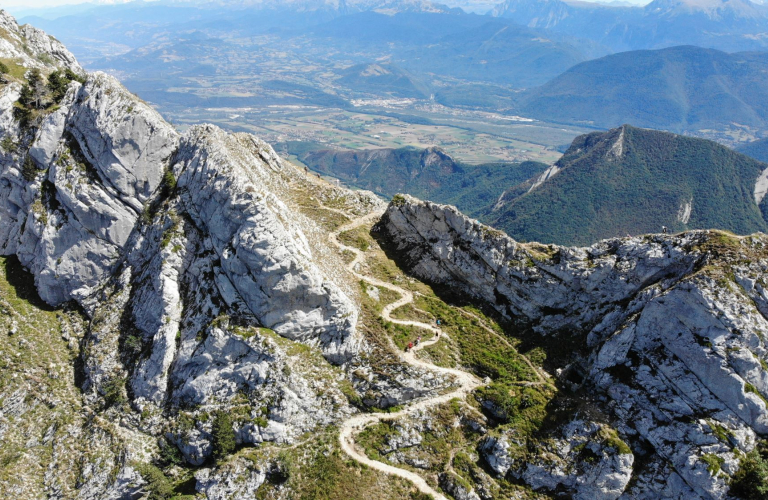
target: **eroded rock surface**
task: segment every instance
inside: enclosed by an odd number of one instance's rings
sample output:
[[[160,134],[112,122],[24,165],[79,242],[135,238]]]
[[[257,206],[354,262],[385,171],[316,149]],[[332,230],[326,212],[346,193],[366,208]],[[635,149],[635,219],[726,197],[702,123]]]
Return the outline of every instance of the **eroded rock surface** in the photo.
[[[32,273],[39,296],[52,307],[79,306],[89,321],[88,331],[70,341],[82,353],[83,403],[121,425],[105,442],[114,449],[95,460],[85,459],[81,498],[132,498],[141,494],[141,481],[131,464],[155,460],[160,448],[177,447],[184,461],[197,466],[209,461],[214,449],[214,416],[228,414],[235,444],[290,443],[303,434],[338,422],[356,411],[347,398],[356,396],[347,367],[369,374],[355,383],[376,398],[369,403],[393,405],[443,389],[449,380],[421,380],[422,372],[403,368],[388,375],[372,371],[359,354],[372,352],[358,331],[357,287],[329,242],[323,220],[305,216],[299,209],[305,195],[326,197],[348,213],[361,215],[382,205],[372,193],[354,193],[317,182],[299,169],[283,163],[269,145],[246,133],[231,135],[213,126],[198,126],[181,135],[151,107],[127,91],[115,78],[102,73],[86,74],[61,44],[32,27],[18,27],[12,17],[0,10],[0,55],[23,67],[39,69],[44,79],[54,70],[71,70],[85,81],[71,81],[63,96],[32,110],[24,121],[14,112],[24,80],[16,77],[0,85],[0,246],[3,255],[14,256]],[[210,498],[252,494],[264,478],[258,474],[234,488],[235,470],[200,478],[199,489]]]
[[[768,268],[767,239],[762,235],[742,238],[716,232],[698,231],[675,236],[654,236],[607,240],[585,249],[519,243],[459,213],[455,208],[396,196],[379,225],[410,272],[422,279],[470,294],[516,323],[534,343],[569,342],[574,348],[571,358],[559,359],[564,387],[599,395],[595,404],[605,411],[611,428],[630,448],[590,445],[591,464],[586,469],[572,441],[596,425],[578,421],[563,425],[553,436],[554,442],[535,453],[540,462],[516,463],[510,449],[520,445],[503,436],[485,442],[485,461],[498,475],[513,474],[537,489],[553,491],[566,487],[575,497],[592,498],[693,495],[703,498],[725,498],[729,479],[739,468],[738,455],[754,448],[757,439],[768,434],[765,336],[768,329],[764,274]],[[633,471],[632,451],[645,455],[670,463],[671,467],[651,466]],[[627,489],[631,476],[635,477],[634,485]]]
[[[68,51],[64,45],[53,37],[30,25],[19,26],[14,18],[6,11],[0,9],[0,28],[3,34],[0,38],[0,57],[17,60],[24,66],[28,68],[47,68],[58,67],[67,68],[77,73],[84,73],[73,54]]]

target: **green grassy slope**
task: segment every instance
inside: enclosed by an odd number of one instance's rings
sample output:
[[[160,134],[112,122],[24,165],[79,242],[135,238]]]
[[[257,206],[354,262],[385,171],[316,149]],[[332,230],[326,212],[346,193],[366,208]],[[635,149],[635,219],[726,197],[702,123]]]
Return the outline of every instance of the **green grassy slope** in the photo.
[[[52,309],[42,302],[34,288],[33,277],[24,270],[15,257],[0,257],[0,498],[18,497],[18,492],[23,491],[26,498],[42,498],[54,488],[65,498],[74,498],[76,482],[81,480],[85,461],[99,446],[88,443],[92,432],[103,432],[85,424],[83,417],[81,395],[76,383],[75,359],[78,353],[78,333],[83,327],[82,318],[75,312]],[[109,445],[109,439],[104,439],[105,445]]]
[[[528,193],[529,185],[519,186],[505,194],[506,205],[496,211],[486,214],[492,224],[518,239],[571,245],[592,243],[603,238],[661,231],[662,224],[674,231],[699,228],[717,228],[745,234],[768,229],[754,198],[754,184],[760,172],[768,166],[713,142],[650,130],[626,126],[603,133],[597,132],[577,137],[570,148],[557,164],[563,170]],[[689,221],[685,222],[685,208],[688,203],[691,207]]]

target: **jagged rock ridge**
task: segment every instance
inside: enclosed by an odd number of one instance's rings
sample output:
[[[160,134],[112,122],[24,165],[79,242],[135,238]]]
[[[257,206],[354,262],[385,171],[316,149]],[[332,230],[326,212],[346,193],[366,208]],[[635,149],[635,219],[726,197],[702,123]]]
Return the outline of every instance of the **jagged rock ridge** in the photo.
[[[601,413],[638,456],[643,456],[643,467],[632,471],[632,461],[620,461],[620,445],[599,474],[589,473],[587,479],[572,477],[575,457],[569,450],[580,442],[576,437],[596,431],[586,415],[574,415],[553,434],[555,448],[542,447],[526,463],[513,460],[530,445],[506,436],[489,442],[483,452],[490,466],[500,474],[518,477],[537,488],[570,490],[576,497],[593,498],[595,484],[604,482],[599,498],[696,498],[725,498],[742,454],[751,450],[760,437],[768,435],[766,348],[768,305],[764,276],[768,263],[765,236],[738,237],[716,232],[696,231],[676,236],[654,236],[607,240],[585,249],[520,243],[461,214],[454,208],[400,196],[394,199],[380,223],[380,230],[391,239],[404,264],[415,276],[485,302],[516,323],[528,338],[545,346],[566,342],[574,354],[560,359],[564,382],[598,396],[591,417]]]
[[[448,382],[437,378],[424,385],[419,372],[403,368],[397,381],[380,376],[359,360],[372,351],[358,332],[357,290],[336,250],[327,242],[327,228],[296,210],[306,193],[329,199],[349,213],[364,213],[383,205],[373,194],[322,186],[301,171],[281,161],[269,145],[248,134],[230,135],[210,125],[195,126],[182,135],[110,75],[85,73],[59,43],[31,27],[18,27],[12,17],[0,10],[0,22],[8,34],[0,43],[1,52],[19,72],[0,88],[0,247],[4,256],[14,256],[32,273],[39,296],[51,306],[80,308],[90,321],[81,343],[84,402],[115,421],[125,422],[104,456],[88,466],[77,487],[79,498],[134,496],[144,483],[133,465],[176,445],[187,463],[201,466],[214,452],[213,415],[238,411],[232,422],[236,443],[290,442],[303,433],[337,422],[354,411],[339,385],[348,381],[347,366],[365,371],[366,379],[354,382],[371,397],[392,405],[441,389]],[[20,103],[26,69],[39,69],[44,80],[54,71],[69,70],[76,76],[57,100],[45,96],[40,107]],[[232,479],[201,473],[200,490],[214,492]],[[290,347],[300,342],[314,349],[307,352]],[[316,350],[323,356],[310,362],[304,359]],[[26,119],[19,119],[17,110],[26,106]]]

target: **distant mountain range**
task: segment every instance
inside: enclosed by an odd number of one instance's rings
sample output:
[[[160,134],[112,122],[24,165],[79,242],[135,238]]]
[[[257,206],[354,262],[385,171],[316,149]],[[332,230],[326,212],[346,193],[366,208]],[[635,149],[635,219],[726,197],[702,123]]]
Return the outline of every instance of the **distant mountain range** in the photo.
[[[655,0],[644,7],[623,7],[587,2],[565,2],[561,0],[506,0],[493,10],[493,16],[511,19],[520,24],[535,28],[543,28],[579,37],[592,39],[616,51],[667,47],[688,44],[730,51],[758,50],[768,46],[768,7],[745,0]]]
[[[768,126],[766,54],[762,53],[731,53],[691,46],[666,47],[683,43],[727,50],[768,50],[768,7],[745,0],[656,0],[644,8],[559,0],[508,0],[494,8],[493,17],[467,14],[458,9],[420,0],[261,0],[196,3],[137,2],[77,8],[71,15],[51,19],[25,18],[66,42],[89,69],[100,69],[119,76],[131,90],[160,106],[220,108],[278,104],[305,104],[344,108],[354,99],[389,98],[433,99],[439,104],[520,115],[550,122],[609,128],[628,123],[709,138],[731,145],[764,137]],[[645,50],[608,55],[613,51],[638,48]]]
[[[120,54],[160,40],[164,41],[198,30],[214,37],[247,36],[275,31],[297,30],[329,21],[337,17],[364,12],[376,12],[388,15],[399,13],[425,13],[464,14],[461,10],[423,0],[215,0],[202,2],[190,1],[133,1],[115,4],[62,6],[48,9],[37,9],[20,19],[20,23],[28,23],[45,29],[67,43],[80,59],[88,63],[105,56]]]
[[[521,113],[544,120],[584,124],[602,128],[610,128],[629,122],[645,127],[703,135],[708,130],[740,129],[752,133],[768,128],[768,53],[741,53],[729,54],[715,50],[684,46],[658,50],[631,51],[612,55],[578,64],[544,85],[521,94],[519,104]]]
[[[742,234],[768,230],[764,216],[768,166],[711,141],[624,125],[606,132],[597,132],[577,137],[563,157],[543,174],[508,190],[482,218],[517,239],[549,243],[588,244],[607,237],[660,232],[663,225],[674,231],[701,228],[719,228]]]
[[[307,104],[342,106],[344,101],[363,96],[404,97],[427,99],[434,93],[439,103],[465,105],[467,97],[481,98],[492,106],[511,99],[513,89],[543,84],[579,62],[605,54],[593,41],[582,42],[563,35],[550,35],[505,21],[483,16],[405,12],[391,15],[374,12],[363,12],[324,20],[324,15],[299,16],[306,22],[311,18],[319,23],[312,25],[290,24],[274,25],[276,14],[265,15],[265,22],[258,21],[259,13],[244,14],[242,18],[207,24],[200,20],[161,28],[147,44],[118,55],[93,59],[87,67],[121,75],[129,89],[159,105],[202,106],[253,106],[255,101],[264,104],[287,102],[284,94],[277,95],[264,87],[263,82],[281,81],[290,86],[305,89],[292,102],[304,100]],[[218,83],[239,75],[252,79],[254,84],[235,92],[217,89]],[[59,19],[47,28],[63,38],[81,36],[68,33],[67,19]],[[453,87],[471,86],[468,91],[452,92]],[[485,83],[502,88],[486,92]],[[199,77],[212,79],[210,83],[202,86]],[[96,34],[109,41],[111,34]],[[121,34],[116,44],[126,42]]]
[[[519,26],[507,21],[472,15],[399,14],[391,16],[368,12],[360,14],[340,17],[307,30],[299,35],[314,47],[321,46],[348,57],[352,54],[364,54],[369,59],[387,57],[403,68],[426,79],[432,74],[471,81],[492,82],[520,88],[542,84],[577,63],[606,54],[605,50],[593,42]]]
[[[759,161],[768,163],[768,139],[761,139],[759,140],[740,145],[737,149],[738,151]]]

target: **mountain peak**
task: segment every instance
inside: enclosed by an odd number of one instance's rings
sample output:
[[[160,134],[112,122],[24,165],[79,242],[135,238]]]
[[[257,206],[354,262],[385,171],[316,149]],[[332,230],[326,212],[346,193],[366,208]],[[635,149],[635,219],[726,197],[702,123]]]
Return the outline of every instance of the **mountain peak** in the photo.
[[[645,11],[652,14],[670,16],[702,13],[712,19],[727,17],[744,18],[768,18],[768,10],[762,5],[754,3],[749,0],[654,0],[645,7]]]
[[[84,70],[80,66],[73,54],[68,51],[64,45],[53,37],[40,30],[29,25],[19,26],[15,18],[5,10],[0,9],[0,57],[17,61],[28,70],[34,68],[51,70],[58,69],[69,69],[78,74],[84,74]]]
[[[594,132],[577,137],[560,160],[543,174],[507,191],[497,204],[491,217],[493,224],[520,238],[548,243],[587,244],[606,237],[657,232],[663,225],[673,230],[717,227],[744,234],[768,229],[755,198],[765,190],[764,186],[755,186],[767,166],[714,142],[625,125],[605,132]],[[710,190],[716,185],[716,193]]]

